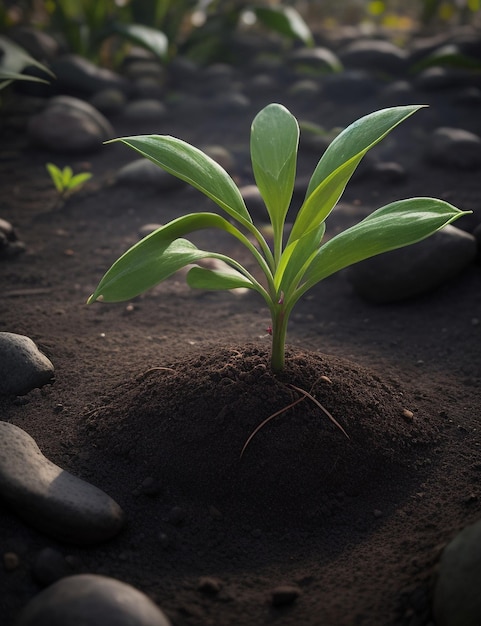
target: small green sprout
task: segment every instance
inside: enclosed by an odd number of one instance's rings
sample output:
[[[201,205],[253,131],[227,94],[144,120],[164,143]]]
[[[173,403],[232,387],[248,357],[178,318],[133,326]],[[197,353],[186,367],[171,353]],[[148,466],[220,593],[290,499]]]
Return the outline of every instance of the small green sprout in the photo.
[[[74,175],[71,167],[67,166],[62,169],[52,163],[47,163],[46,168],[52,180],[59,195],[61,202],[63,202],[74,190],[78,189],[93,176],[88,172],[79,173]]]
[[[357,224],[324,242],[325,221],[336,205],[353,173],[365,154],[391,131],[424,105],[394,107],[378,111],[361,118],[342,131],[331,143],[319,161],[310,180],[304,200],[297,213],[289,235],[285,234],[285,221],[291,202],[295,182],[299,133],[298,121],[283,105],[273,103],[259,112],[252,123],[250,143],[251,158],[255,180],[265,203],[273,237],[272,248],[254,223],[238,188],[226,171],[203,152],[182,140],[169,136],[149,135],[125,137],[112,140],[122,142],[167,171],[195,187],[220,206],[230,220],[212,212],[193,213],[178,218],[156,230],[125,252],[106,273],[88,300],[89,304],[97,300],[112,302],[131,299],[169,277],[185,266],[193,264],[186,277],[189,286],[208,290],[248,288],[258,292],[267,304],[272,322],[269,331],[272,336],[271,368],[276,374],[284,368],[286,334],[289,317],[295,305],[306,292],[323,279],[346,267],[370,257],[420,241],[466,213],[441,200],[421,197],[397,201],[378,209]],[[204,228],[218,228],[230,234],[243,244],[251,254],[263,278],[259,280],[239,262],[224,254],[201,250],[183,236]],[[194,264],[204,258],[218,259],[227,263],[228,269],[208,269]]]

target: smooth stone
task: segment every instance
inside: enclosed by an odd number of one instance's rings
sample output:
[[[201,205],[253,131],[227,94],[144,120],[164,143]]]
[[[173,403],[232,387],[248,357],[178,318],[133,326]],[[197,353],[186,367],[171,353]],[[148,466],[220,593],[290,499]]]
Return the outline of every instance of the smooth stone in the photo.
[[[204,153],[215,161],[224,169],[228,172],[233,172],[236,164],[233,154],[223,146],[217,145],[211,144],[213,145],[205,145],[201,146],[201,149]]]
[[[125,94],[120,89],[114,88],[109,88],[97,92],[90,98],[89,102],[93,107],[104,115],[110,115],[119,113],[125,107],[127,100]]]
[[[114,88],[119,89],[128,94],[130,90],[129,82],[118,74],[113,71],[106,68],[102,68],[82,56],[75,54],[67,54],[52,61],[51,68],[56,77],[56,84],[60,90],[83,94],[90,96],[99,91],[106,89]]]
[[[415,87],[420,90],[429,91],[439,91],[453,89],[459,89],[465,86],[469,86],[472,81],[471,73],[456,69],[438,66],[434,66],[421,71],[416,77],[414,81]]]
[[[435,587],[433,602],[433,612],[437,626],[478,626],[481,622],[481,596],[480,592],[481,584],[481,520],[463,529],[444,549],[441,558],[438,576]]]
[[[20,253],[24,252],[26,248],[24,242],[19,241],[16,233],[11,223],[1,218],[0,219],[0,259],[15,256]]]
[[[258,187],[254,184],[243,186],[239,189],[248,210],[254,219],[254,221],[261,220],[268,221],[268,215],[266,206]]]
[[[428,159],[433,163],[440,166],[449,167],[465,170],[473,170],[481,167],[481,137],[474,133],[460,128],[441,127],[435,130],[430,137],[428,142],[427,155]]]
[[[146,98],[148,99],[136,100],[128,103],[122,113],[125,118],[132,121],[138,121],[142,122],[147,121],[157,121],[165,118],[167,113],[165,105],[156,99]]]
[[[71,573],[71,568],[64,556],[60,551],[50,547],[47,547],[39,551],[35,557],[32,567],[32,575],[36,582],[43,587],[47,586],[68,575]]]
[[[51,382],[54,375],[54,367],[50,360],[40,351],[32,339],[26,336],[7,332],[0,332],[0,394],[24,395],[35,388],[41,387]]]
[[[322,47],[317,47],[313,48],[300,48],[288,56],[287,63],[297,74],[322,74],[339,72],[343,69],[342,64],[338,56],[328,48]]]
[[[414,297],[429,291],[448,281],[473,262],[477,254],[476,240],[473,236],[449,224],[431,236],[415,244],[376,256],[356,264],[349,268],[348,277],[355,291],[366,300],[378,303],[394,302]]]
[[[345,67],[356,69],[364,69],[374,74],[379,74],[398,75],[404,72],[407,67],[408,53],[391,42],[381,40],[361,39],[349,44],[339,52],[339,58]]]
[[[49,100],[45,109],[29,119],[28,132],[31,139],[44,148],[61,153],[78,153],[94,151],[100,149],[104,141],[115,136],[114,129],[105,117],[90,104],[80,99],[68,96],[57,96]]]
[[[323,88],[323,92],[326,98],[331,98],[337,101],[344,101],[361,100],[372,96],[378,91],[379,87],[377,81],[364,70],[350,69],[338,74],[329,75],[324,79]]]
[[[181,188],[186,184],[183,181],[175,176],[167,172],[147,158],[139,158],[119,169],[116,176],[116,184],[123,185],[143,187],[148,186],[165,191],[169,191]]]
[[[58,540],[80,545],[90,545],[105,541],[118,533],[124,522],[124,513],[115,501],[103,491],[57,466],[43,455],[33,438],[21,428],[7,422],[0,421],[0,495],[25,522],[40,531]]]
[[[90,574],[81,574],[63,578],[38,594],[31,600],[20,614],[16,626],[135,626],[170,626],[170,622],[162,611],[144,594],[132,586],[115,579],[103,576]]]
[[[9,32],[9,37],[31,55],[36,60],[42,62],[48,62],[55,58],[59,50],[59,44],[55,39],[45,32],[37,28],[33,28],[28,26],[13,27]]]

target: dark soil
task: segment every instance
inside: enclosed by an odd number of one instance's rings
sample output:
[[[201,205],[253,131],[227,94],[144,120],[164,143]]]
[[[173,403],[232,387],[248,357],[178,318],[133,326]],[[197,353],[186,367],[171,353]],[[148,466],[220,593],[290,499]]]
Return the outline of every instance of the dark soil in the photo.
[[[21,609],[43,586],[34,575],[37,556],[44,547],[56,548],[65,558],[68,573],[90,572],[112,576],[142,589],[168,614],[175,626],[239,625],[416,626],[431,624],[430,597],[441,550],[459,529],[481,517],[480,467],[481,267],[476,264],[435,291],[410,301],[380,307],[365,302],[354,294],[344,272],[324,281],[297,306],[289,329],[287,363],[284,375],[274,378],[269,369],[268,312],[256,295],[191,292],[179,275],[128,304],[85,306],[85,301],[110,263],[138,238],[138,229],[147,222],[163,222],[194,209],[213,208],[192,189],[165,193],[112,186],[115,169],[136,157],[122,145],[110,145],[85,158],[57,156],[30,145],[24,128],[33,103],[20,97],[4,116],[0,173],[2,184],[1,217],[11,222],[26,245],[26,253],[1,261],[0,330],[29,335],[56,365],[54,384],[19,398],[1,399],[1,418],[26,429],[50,460],[108,492],[125,510],[128,525],[113,541],[89,549],[58,543],[26,525],[4,506],[0,514],[1,551],[17,553],[21,561],[15,571],[0,570],[0,623],[10,626]],[[408,178],[395,184],[367,176],[355,178],[342,199],[360,216],[394,199],[428,194],[449,200],[462,209],[479,209],[479,176],[477,172],[441,170],[429,164],[422,153],[429,130],[441,124],[481,132],[480,110],[453,104],[455,93],[418,94],[418,101],[432,104],[396,130],[384,158],[402,163]],[[374,98],[346,103],[319,101],[310,104],[276,93],[260,97],[254,93],[251,109],[224,116],[200,113],[193,122],[174,109],[161,128],[130,128],[123,119],[112,120],[119,135],[136,132],[170,133],[198,145],[217,143],[230,148],[236,158],[235,177],[240,184],[251,182],[247,156],[250,121],[267,101],[283,101],[295,115],[332,128],[385,105]],[[94,172],[93,180],[59,210],[43,164],[48,161]],[[291,605],[276,608],[270,599],[274,589],[283,584],[296,585],[301,593]],[[201,246],[223,248],[243,259],[243,250],[208,231],[195,236]],[[320,155],[303,151],[298,175],[308,176]],[[251,440],[240,460],[242,448],[257,425],[279,411]],[[206,593],[214,584],[198,585],[205,576],[220,580],[220,592]],[[477,215],[455,224],[471,231],[479,220]],[[307,390],[323,408],[294,388]],[[334,214],[327,228],[339,228]],[[350,438],[327,416],[327,410]]]

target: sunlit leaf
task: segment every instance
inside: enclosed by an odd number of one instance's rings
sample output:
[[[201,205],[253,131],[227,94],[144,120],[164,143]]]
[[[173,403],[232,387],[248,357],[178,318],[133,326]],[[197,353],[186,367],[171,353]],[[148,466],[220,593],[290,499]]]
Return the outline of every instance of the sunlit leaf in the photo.
[[[275,31],[284,36],[302,41],[305,45],[310,47],[314,45],[314,40],[311,32],[307,24],[298,12],[292,7],[279,6],[273,7],[258,6],[260,7],[249,7],[255,14],[258,20],[270,29]]]
[[[228,290],[240,288],[245,288],[254,289],[253,284],[241,274],[232,268],[221,270],[216,270],[200,267],[195,267],[188,271],[186,280],[188,285],[193,288],[208,290]]]
[[[188,143],[174,137],[163,135],[143,135],[119,138],[112,140],[124,143],[155,163],[166,171],[183,180],[199,190],[215,202],[231,216],[241,221],[252,223],[252,219],[248,212],[241,194],[238,188],[230,176],[217,162],[201,151]]]
[[[294,223],[289,240],[294,240],[310,229],[316,227],[321,221],[325,220],[339,199],[357,166],[367,152],[384,138],[392,130],[425,105],[411,105],[380,110],[363,117],[353,123],[340,133],[331,143],[320,160],[309,182],[305,200]]]
[[[166,58],[168,54],[168,41],[167,37],[162,31],[140,24],[118,23],[113,26],[114,31],[134,42],[149,50],[162,60]]]

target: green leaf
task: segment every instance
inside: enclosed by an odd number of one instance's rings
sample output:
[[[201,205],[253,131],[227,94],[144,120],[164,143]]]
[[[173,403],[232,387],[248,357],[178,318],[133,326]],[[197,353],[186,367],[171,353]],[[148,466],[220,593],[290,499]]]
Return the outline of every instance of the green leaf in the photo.
[[[183,267],[200,259],[210,257],[230,260],[225,256],[197,249],[192,243],[182,238],[185,234],[207,228],[219,228],[235,236],[248,247],[253,248],[246,237],[224,218],[214,213],[199,213],[182,216],[155,231],[134,245],[121,256],[104,275],[92,296],[88,300],[89,304],[99,299],[112,302],[130,299],[145,291],[164,280]]]
[[[252,164],[256,183],[266,205],[274,231],[274,236],[279,236],[282,232],[284,222],[292,197],[295,182],[299,129],[296,119],[292,115],[284,106],[277,104],[271,104],[261,110],[252,123],[250,145]]]
[[[92,178],[92,174],[88,172],[83,172],[85,173],[80,173],[73,176],[72,177],[69,184],[69,189],[73,189],[81,185]]]
[[[207,290],[229,290],[239,288],[245,288],[254,289],[252,282],[231,267],[224,270],[215,270],[199,267],[194,267],[187,273],[187,283],[190,287]]]
[[[269,28],[284,36],[301,40],[306,46],[311,47],[314,45],[314,39],[308,26],[299,13],[292,7],[285,7],[281,6],[275,7],[268,7],[261,6],[252,8],[259,21]]]
[[[350,125],[334,139],[320,160],[310,180],[304,202],[299,212],[292,229],[289,241],[295,240],[327,218],[341,196],[348,182],[359,163],[367,152],[384,138],[392,130],[425,105],[411,105],[384,109],[375,112],[361,118]]]
[[[159,59],[164,60],[168,54],[168,41],[167,37],[162,31],[140,24],[117,23],[113,26],[113,30],[123,36],[149,50],[156,55]]]
[[[252,223],[252,219],[247,209],[239,189],[226,171],[215,161],[200,150],[184,141],[170,136],[160,135],[144,135],[119,138],[110,141],[115,142],[119,141],[127,145],[165,170],[196,188],[215,202],[232,217],[242,223]]]
[[[47,163],[46,168],[58,192],[62,193],[65,189],[63,182],[63,177],[62,170],[52,163]]]
[[[300,238],[287,245],[281,257],[274,279],[279,293],[283,292],[288,298],[292,290],[296,288],[310,263],[317,253],[325,232],[325,223],[322,223],[319,227],[310,231]]]
[[[185,266],[198,260],[210,256],[210,253],[197,249],[195,245],[182,238],[172,241],[160,239],[153,233],[134,246],[118,259],[103,277],[94,293],[88,300],[89,304],[97,300],[108,302],[117,302],[131,299],[161,282]]]
[[[418,242],[469,212],[463,212],[446,202],[433,198],[412,198],[391,203],[377,210],[356,225],[338,234],[321,247],[305,276],[306,284],[302,291],[338,271],[353,264],[379,254]]]
[[[70,187],[71,180],[73,175],[73,171],[71,167],[69,166],[65,166],[61,172],[63,185],[65,189],[69,189]]]
[[[27,80],[37,82],[49,82],[39,78],[22,74],[23,70],[29,66],[34,66],[54,78],[56,77],[51,70],[28,54],[24,49],[16,44],[7,37],[0,35],[0,54],[0,71],[0,78],[11,80]]]

